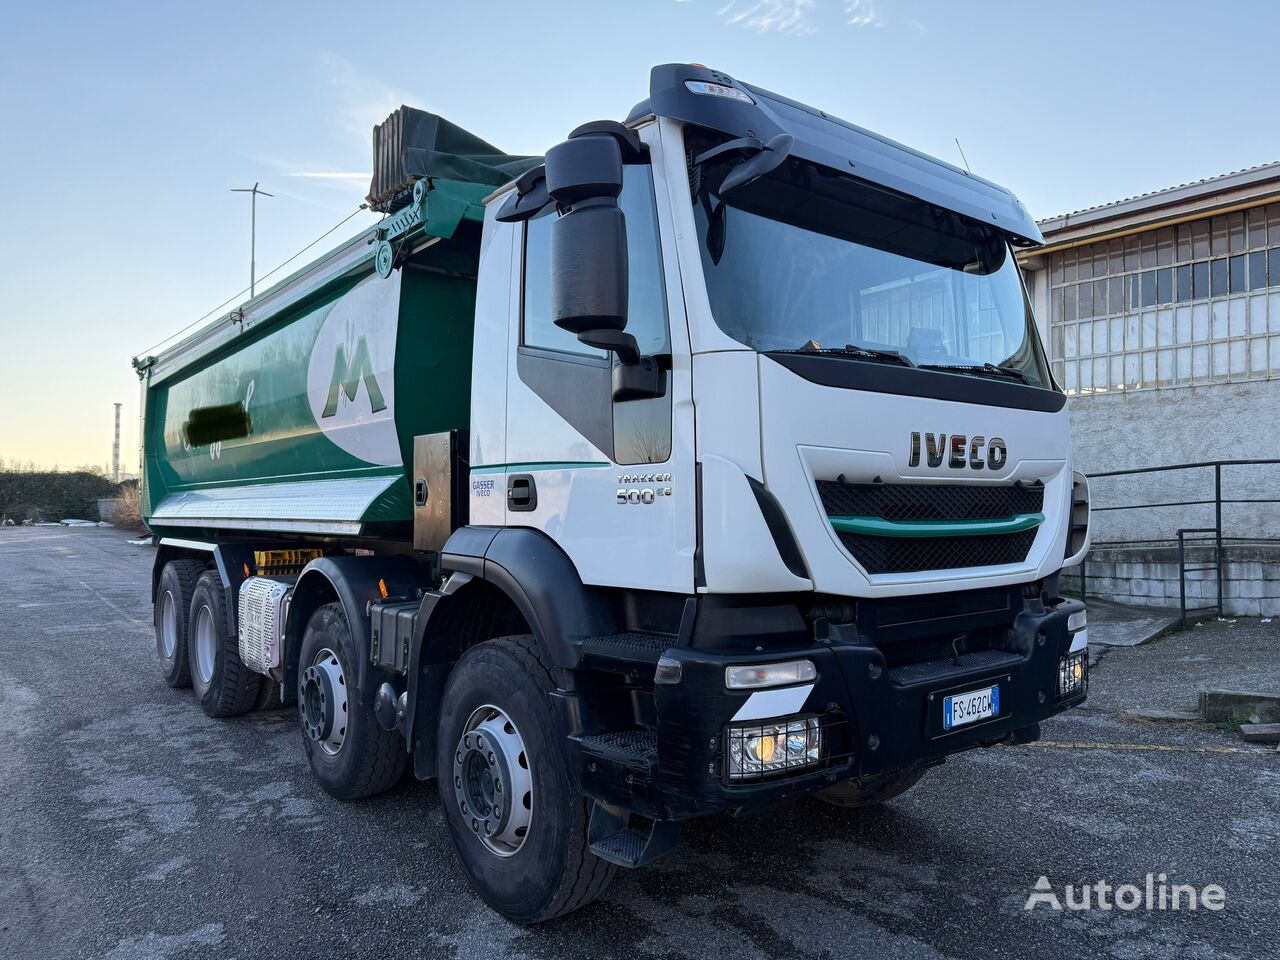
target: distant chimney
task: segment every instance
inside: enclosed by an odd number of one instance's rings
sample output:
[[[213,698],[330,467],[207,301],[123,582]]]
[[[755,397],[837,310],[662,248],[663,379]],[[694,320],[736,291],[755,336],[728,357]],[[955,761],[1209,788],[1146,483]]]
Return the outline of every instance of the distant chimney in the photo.
[[[114,406],[114,436],[112,448],[112,481],[118,484],[121,478],[120,456],[121,412],[122,404],[117,402]]]

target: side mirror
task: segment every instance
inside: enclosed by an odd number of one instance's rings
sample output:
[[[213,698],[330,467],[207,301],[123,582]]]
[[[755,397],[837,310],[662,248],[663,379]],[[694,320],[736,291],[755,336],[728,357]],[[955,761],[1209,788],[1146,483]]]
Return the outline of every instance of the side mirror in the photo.
[[[615,353],[618,362],[613,368],[613,400],[620,401],[662,396],[665,391],[665,374],[653,358],[641,356],[636,338],[625,331],[628,315],[628,255],[625,216],[617,203],[623,184],[623,148],[633,160],[640,152],[639,142],[632,131],[614,129],[617,124],[593,124],[577,129],[569,139],[548,151],[545,162],[545,191],[562,212],[551,226],[551,311],[554,324],[575,334],[582,343]]]
[[[615,138],[605,135],[587,135],[565,141],[548,151],[546,158],[546,190],[563,212],[551,227],[551,317],[558,326],[578,335],[595,331],[623,331],[627,318],[628,276],[625,217],[616,201],[622,189],[623,168],[620,149]]]

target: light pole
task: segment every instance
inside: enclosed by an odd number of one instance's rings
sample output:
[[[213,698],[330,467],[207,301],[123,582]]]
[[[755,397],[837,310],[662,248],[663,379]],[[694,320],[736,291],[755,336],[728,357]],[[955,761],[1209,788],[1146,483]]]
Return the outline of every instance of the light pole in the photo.
[[[258,181],[250,188],[231,188],[231,192],[247,192],[251,194],[251,273],[250,300],[254,297],[255,288],[256,258],[256,198],[260,195],[270,198],[274,195],[259,189]]]
[[[121,410],[123,404],[116,402],[114,406],[114,436],[112,448],[112,482],[119,484],[121,468],[120,463]]]

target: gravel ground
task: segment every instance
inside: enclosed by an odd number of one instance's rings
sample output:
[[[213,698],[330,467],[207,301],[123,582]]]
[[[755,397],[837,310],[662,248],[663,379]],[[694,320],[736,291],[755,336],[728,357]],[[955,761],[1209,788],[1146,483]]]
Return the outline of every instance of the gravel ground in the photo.
[[[152,554],[111,529],[0,528],[0,957],[191,958],[311,957],[581,958],[936,957],[1274,958],[1280,933],[1280,754],[1246,746],[1225,732],[1204,726],[1129,724],[1117,716],[1159,660],[1141,661],[1166,643],[1110,651],[1093,674],[1093,697],[1087,707],[1045,725],[1043,743],[957,756],[887,808],[866,812],[841,811],[810,801],[749,818],[717,817],[689,824],[680,850],[649,868],[620,875],[602,902],[553,924],[523,930],[490,913],[468,890],[450,847],[433,785],[411,782],[370,801],[342,805],[322,794],[308,775],[292,713],[257,714],[229,721],[208,720],[185,692],[164,686],[154,654],[147,592]],[[1181,883],[1222,885],[1226,907],[1218,912],[1023,909],[1041,874],[1062,897],[1064,884],[1141,883],[1150,871]],[[1277,647],[1250,643],[1241,650],[1277,661]]]
[[[1129,649],[1109,648],[1103,654],[1108,683],[1091,696],[1090,707],[1116,711],[1137,707],[1153,709],[1197,711],[1200,689],[1221,689],[1280,695],[1280,618],[1263,622],[1258,619],[1230,618],[1197,623],[1185,632],[1166,634],[1145,646]]]

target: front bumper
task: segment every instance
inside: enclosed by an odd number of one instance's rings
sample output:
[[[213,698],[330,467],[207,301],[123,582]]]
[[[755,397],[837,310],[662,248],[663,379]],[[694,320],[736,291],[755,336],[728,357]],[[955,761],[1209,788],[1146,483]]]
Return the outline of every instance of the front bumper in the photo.
[[[883,649],[854,625],[816,623],[812,645],[746,652],[671,648],[665,656],[681,663],[681,682],[655,686],[656,760],[644,774],[593,764],[582,772],[586,792],[597,799],[656,819],[673,820],[728,809],[756,808],[784,801],[843,780],[940,762],[949,754],[1002,741],[1034,739],[1039,722],[1085,700],[1088,685],[1069,695],[1059,696],[1059,661],[1072,647],[1067,618],[1084,607],[1078,600],[1060,600],[1051,605],[1025,604],[1005,626],[1000,648],[892,666]],[[765,719],[776,704],[785,704],[786,716],[818,716],[822,727],[822,746],[817,765],[747,782],[730,781],[726,756],[730,723]],[[800,657],[814,661],[818,674],[812,684],[796,685],[785,698],[724,688],[725,666],[789,660]],[[943,726],[944,697],[998,684],[998,714],[948,731]]]

